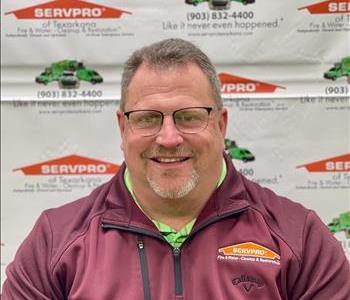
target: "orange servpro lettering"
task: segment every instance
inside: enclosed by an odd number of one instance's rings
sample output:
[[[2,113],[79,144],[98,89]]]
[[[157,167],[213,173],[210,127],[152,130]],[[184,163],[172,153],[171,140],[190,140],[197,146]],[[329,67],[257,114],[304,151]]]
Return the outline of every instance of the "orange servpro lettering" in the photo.
[[[330,14],[345,13],[349,13],[350,11],[350,0],[331,0],[329,1],[325,1],[310,5],[299,8],[299,10],[306,9],[308,10],[310,14]]]
[[[285,89],[284,87],[275,85],[268,83],[238,76],[226,73],[219,73],[219,76],[221,84],[221,92],[224,94],[233,94],[242,93],[246,94],[259,93],[274,93],[277,88]]]
[[[119,170],[119,166],[111,163],[76,155],[71,155],[43,162],[15,169],[14,171],[20,170],[26,175],[93,175],[114,174]]]
[[[268,259],[273,260],[280,259],[280,256],[275,252],[267,248],[253,242],[247,242],[239,244],[238,244],[225,247],[219,249],[219,253],[220,253],[226,256],[240,256],[251,257]]]
[[[347,154],[346,154],[330,158],[297,166],[297,168],[305,167],[309,172],[350,172],[350,153],[349,153]]]
[[[14,14],[17,19],[99,19],[116,18],[120,18],[123,13],[130,14],[130,12],[118,9],[112,8],[102,5],[88,2],[80,0],[55,0],[42,4],[24,8],[18,10],[12,11],[5,13],[5,15],[10,14]]]

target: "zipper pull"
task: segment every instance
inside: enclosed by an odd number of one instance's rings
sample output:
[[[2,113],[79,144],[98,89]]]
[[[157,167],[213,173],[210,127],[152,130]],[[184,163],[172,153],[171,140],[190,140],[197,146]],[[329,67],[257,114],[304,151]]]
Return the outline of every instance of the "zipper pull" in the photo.
[[[173,247],[173,252],[174,256],[179,256],[181,252],[181,249],[179,247],[175,247],[174,249]]]
[[[143,241],[142,240],[138,240],[137,245],[139,249],[143,249],[144,247]]]

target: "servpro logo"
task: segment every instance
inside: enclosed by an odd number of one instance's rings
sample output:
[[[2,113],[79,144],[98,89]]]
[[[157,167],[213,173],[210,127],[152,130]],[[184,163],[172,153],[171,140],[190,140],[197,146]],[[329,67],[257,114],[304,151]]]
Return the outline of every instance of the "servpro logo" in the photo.
[[[221,82],[221,92],[224,94],[248,93],[274,93],[277,88],[285,89],[284,87],[263,82],[250,79],[229,74],[225,73],[219,73],[219,78]]]
[[[15,169],[12,171],[17,171],[21,170],[25,175],[97,175],[114,174],[119,170],[119,166],[114,164],[81,156],[75,155],[71,155],[60,158],[31,165]]]
[[[306,9],[308,10],[310,14],[330,14],[349,13],[350,11],[350,0],[332,0],[328,1],[325,1],[306,6],[299,8],[299,10]]]
[[[221,260],[240,260],[258,262],[269,262],[277,264],[281,263],[280,262],[280,256],[275,252],[265,247],[260,245],[253,242],[246,242],[221,248],[218,250],[219,254],[218,259]]]
[[[314,162],[297,166],[297,168],[301,168],[304,167],[310,172],[350,172],[350,153],[342,155]]]
[[[50,2],[21,9],[13,11],[8,12],[5,14],[14,14],[17,19],[95,19],[116,18],[120,18],[123,13],[130,14],[130,12],[118,9],[111,8],[102,5],[90,3],[85,1],[77,0],[56,0]]]

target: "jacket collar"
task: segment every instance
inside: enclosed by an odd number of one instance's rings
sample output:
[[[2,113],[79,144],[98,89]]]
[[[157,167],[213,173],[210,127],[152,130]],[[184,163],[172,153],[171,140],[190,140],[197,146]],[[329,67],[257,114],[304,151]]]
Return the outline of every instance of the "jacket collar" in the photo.
[[[136,204],[126,187],[123,178],[126,166],[124,162],[116,175],[112,178],[110,188],[106,198],[107,209],[103,216],[102,222],[118,225],[130,227],[130,226],[137,227],[158,232],[152,221],[144,214]],[[225,179],[221,185],[216,189],[207,202],[197,219],[195,227],[207,222],[210,218],[215,218],[243,210],[249,206],[247,193],[244,186],[241,176],[235,169],[229,156],[224,154],[227,170],[227,174]]]
[[[217,188],[209,199],[201,212],[198,217],[195,226],[199,225],[208,221],[208,219],[215,218],[244,210],[249,206],[247,193],[242,179],[240,174],[236,170],[233,165],[232,160],[228,155],[224,153],[224,156],[227,168],[227,173],[226,177],[221,185]]]

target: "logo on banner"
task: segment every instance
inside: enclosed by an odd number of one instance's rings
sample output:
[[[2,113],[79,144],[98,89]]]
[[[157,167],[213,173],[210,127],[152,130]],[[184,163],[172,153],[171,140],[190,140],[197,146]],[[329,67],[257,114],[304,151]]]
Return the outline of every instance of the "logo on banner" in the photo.
[[[328,1],[325,1],[317,3],[299,8],[298,10],[306,9],[308,10],[310,14],[333,14],[346,13],[350,13],[350,0],[332,0]]]
[[[330,231],[334,234],[338,233],[339,232],[344,232],[347,238],[350,238],[350,211],[348,211],[346,212],[340,213],[338,217],[333,218],[331,222],[327,224],[328,227]]]
[[[123,13],[127,14],[131,14],[130,12],[118,9],[112,8],[102,5],[88,2],[80,0],[56,0],[50,2],[21,9],[5,13],[5,15],[11,14],[15,15],[17,19],[99,19],[116,18],[120,18]]]
[[[300,168],[304,167],[310,172],[350,172],[350,153],[347,154],[338,156],[318,161],[298,166],[296,168]]]
[[[324,73],[324,78],[327,79],[336,80],[339,78],[343,77],[347,77],[348,79],[348,83],[350,83],[350,56],[346,57],[344,57],[333,65],[329,70]]]
[[[233,140],[226,138],[224,141],[225,146],[225,150],[228,155],[233,159],[236,159],[241,160],[244,162],[254,161],[255,160],[255,156],[247,149],[245,148],[239,147],[237,143]]]
[[[89,82],[93,84],[102,83],[103,79],[99,73],[95,70],[91,68],[86,67],[83,62],[75,60],[64,59],[64,60],[52,63],[51,65],[45,68],[43,72],[36,76],[35,81],[38,83],[46,85],[51,82],[57,81],[60,88],[65,88],[69,89],[74,88],[78,88],[80,84],[80,81],[84,81]]]
[[[77,155],[70,155],[64,157],[35,164],[15,169],[12,171],[22,171],[24,175],[99,175],[114,174],[119,170],[119,166],[111,163],[85,157]]]
[[[231,3],[231,1],[235,1],[243,4],[244,5],[251,4],[255,3],[255,0],[227,0],[223,1],[201,0],[185,0],[185,3],[191,5],[196,6],[201,3],[206,2],[208,2],[209,9],[214,10],[226,10],[230,9]]]
[[[221,92],[224,94],[248,93],[274,93],[277,88],[285,89],[285,87],[279,86],[264,82],[254,80],[225,73],[219,73],[219,78],[221,82]]]
[[[328,227],[335,237],[341,244],[346,256],[350,262],[350,211],[346,211],[339,214],[337,217],[333,218],[331,222],[327,224]]]

